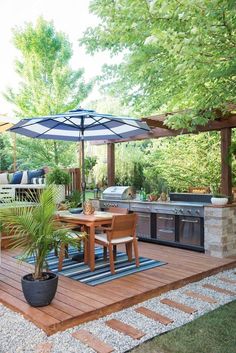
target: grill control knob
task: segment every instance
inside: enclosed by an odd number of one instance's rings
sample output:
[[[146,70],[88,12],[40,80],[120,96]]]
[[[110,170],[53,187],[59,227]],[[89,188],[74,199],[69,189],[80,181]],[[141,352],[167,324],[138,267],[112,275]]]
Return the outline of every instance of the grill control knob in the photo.
[[[178,209],[176,207],[174,210],[175,215],[176,214],[178,214]]]
[[[187,213],[191,215],[192,213],[191,209],[189,209],[188,208]]]
[[[195,211],[196,215],[200,215],[200,211],[198,210]]]
[[[184,213],[184,209],[180,209],[179,211],[182,215]]]

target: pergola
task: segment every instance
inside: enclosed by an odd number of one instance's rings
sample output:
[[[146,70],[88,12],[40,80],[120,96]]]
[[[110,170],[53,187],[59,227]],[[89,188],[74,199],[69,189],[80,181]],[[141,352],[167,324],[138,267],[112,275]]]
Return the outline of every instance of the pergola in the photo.
[[[115,140],[111,142],[103,141],[103,143],[107,143],[107,164],[108,186],[111,186],[115,184],[115,143],[126,142],[138,140],[153,139],[164,137],[172,137],[184,134],[196,134],[201,132],[214,131],[219,131],[221,135],[221,193],[232,197],[232,169],[228,157],[228,152],[231,145],[232,128],[236,128],[236,105],[230,104],[228,108],[227,112],[216,111],[218,118],[210,122],[204,126],[200,126],[196,127],[195,131],[191,132],[185,129],[177,130],[170,129],[165,125],[165,121],[169,115],[172,115],[180,112],[167,113],[159,115],[149,116],[141,119],[148,124],[151,129],[151,131],[142,135],[123,140]],[[188,111],[184,111],[185,114]]]

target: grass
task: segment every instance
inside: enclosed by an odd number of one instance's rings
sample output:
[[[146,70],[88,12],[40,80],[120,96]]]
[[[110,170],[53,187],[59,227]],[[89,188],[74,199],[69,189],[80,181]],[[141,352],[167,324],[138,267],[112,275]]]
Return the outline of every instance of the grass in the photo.
[[[86,200],[90,199],[94,199],[94,192],[92,191],[88,191],[86,190],[85,196]]]
[[[210,353],[236,353],[236,300],[219,308],[181,327],[153,339],[141,345],[137,348],[132,350],[132,353]]]

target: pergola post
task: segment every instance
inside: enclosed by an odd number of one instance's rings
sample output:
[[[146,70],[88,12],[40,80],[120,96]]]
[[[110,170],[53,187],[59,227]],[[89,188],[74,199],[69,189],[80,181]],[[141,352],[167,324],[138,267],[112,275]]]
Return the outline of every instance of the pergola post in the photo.
[[[107,173],[108,183],[108,187],[111,186],[115,185],[115,144],[113,143],[108,143],[107,146]]]
[[[231,145],[231,137],[232,133],[231,128],[226,128],[221,130],[221,193],[230,197],[232,196],[232,175],[231,160],[229,157],[229,149]]]

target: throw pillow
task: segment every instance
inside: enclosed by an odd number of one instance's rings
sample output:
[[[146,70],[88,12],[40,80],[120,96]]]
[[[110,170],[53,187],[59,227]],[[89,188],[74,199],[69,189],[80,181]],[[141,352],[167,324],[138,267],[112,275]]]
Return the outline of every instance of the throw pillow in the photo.
[[[8,182],[10,185],[14,174],[14,173],[8,173]]]
[[[13,176],[12,181],[11,179],[11,184],[20,184],[22,179],[23,172],[22,171],[18,171],[14,173]]]
[[[40,177],[36,178],[32,178],[32,184],[36,184],[41,185],[45,184],[45,178],[43,177]]]
[[[8,177],[8,173],[1,173],[0,176],[0,184],[9,184]]]
[[[21,182],[21,184],[28,184],[28,171],[23,171]]]
[[[28,172],[28,179],[30,184],[32,184],[32,180],[33,178],[37,178],[42,177],[45,173],[44,169],[40,169],[36,170],[32,170]]]

